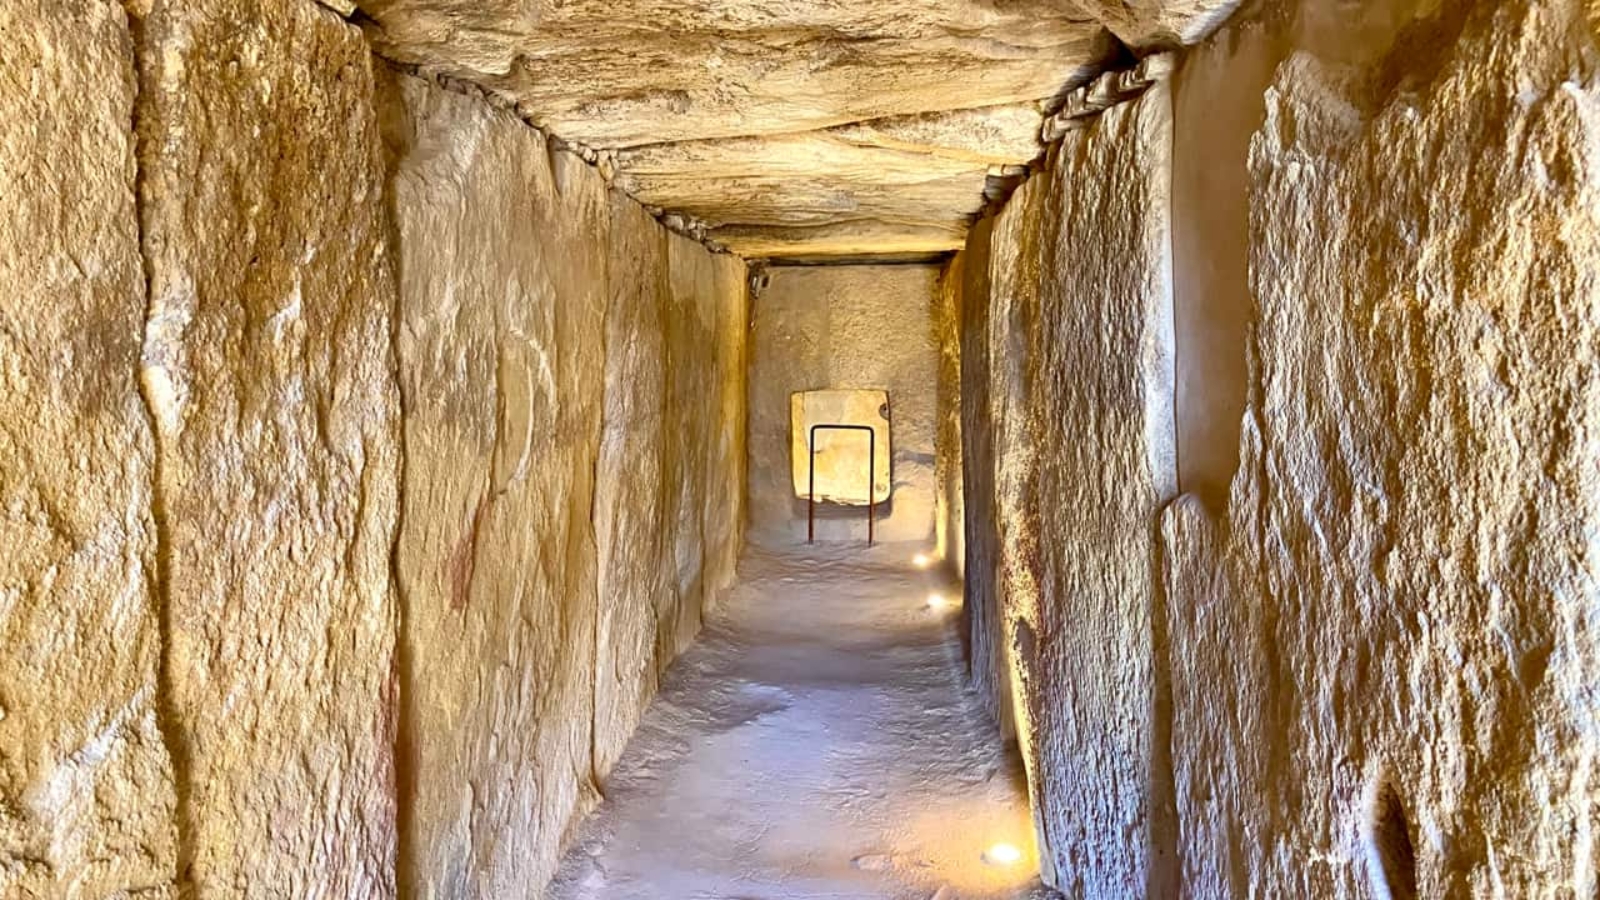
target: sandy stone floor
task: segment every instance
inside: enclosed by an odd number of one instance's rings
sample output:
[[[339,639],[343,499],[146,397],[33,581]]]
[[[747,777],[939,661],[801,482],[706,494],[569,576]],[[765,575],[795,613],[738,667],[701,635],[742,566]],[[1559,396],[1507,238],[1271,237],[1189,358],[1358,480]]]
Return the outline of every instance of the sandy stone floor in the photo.
[[[1021,764],[1006,753],[961,676],[957,587],[911,565],[915,548],[889,545],[809,554],[750,551],[740,565],[740,583],[692,649],[675,665],[607,786],[607,802],[583,827],[548,895],[556,900],[762,900],[872,898],[907,900],[1014,900],[1055,896],[1039,886]],[[1011,865],[990,864],[985,852],[1002,841],[1021,849],[1024,858]],[[928,605],[934,590],[952,601],[940,610]]]

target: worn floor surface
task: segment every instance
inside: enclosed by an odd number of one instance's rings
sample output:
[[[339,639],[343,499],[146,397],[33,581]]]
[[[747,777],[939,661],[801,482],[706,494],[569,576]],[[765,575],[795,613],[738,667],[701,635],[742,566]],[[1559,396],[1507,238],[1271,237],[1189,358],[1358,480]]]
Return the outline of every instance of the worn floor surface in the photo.
[[[1038,886],[1021,764],[1005,752],[960,675],[958,590],[910,564],[915,548],[888,546],[783,554],[752,550],[741,563],[739,587],[672,671],[606,788],[607,801],[583,827],[548,895],[554,900],[931,900],[1019,900],[1054,896]],[[1002,841],[1021,849],[1023,860],[1007,866],[986,861],[986,851]],[[936,590],[953,601],[946,609],[930,608],[929,593]]]

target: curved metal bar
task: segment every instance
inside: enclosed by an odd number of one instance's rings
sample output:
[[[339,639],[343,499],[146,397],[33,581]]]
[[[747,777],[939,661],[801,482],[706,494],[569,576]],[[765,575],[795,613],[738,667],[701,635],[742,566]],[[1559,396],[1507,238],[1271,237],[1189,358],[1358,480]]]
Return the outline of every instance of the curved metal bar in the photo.
[[[868,541],[870,547],[874,542],[875,492],[876,482],[875,463],[876,429],[872,426],[853,424],[814,424],[810,429],[808,444],[809,469],[808,494],[808,543],[814,543],[815,495],[815,461],[817,432],[822,430],[865,431],[869,435]]]

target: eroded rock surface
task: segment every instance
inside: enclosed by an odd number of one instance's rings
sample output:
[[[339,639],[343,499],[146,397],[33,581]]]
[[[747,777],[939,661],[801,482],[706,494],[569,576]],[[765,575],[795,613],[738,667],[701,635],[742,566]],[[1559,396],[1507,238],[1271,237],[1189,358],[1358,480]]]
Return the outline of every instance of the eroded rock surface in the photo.
[[[1204,37],[1224,21],[1239,4],[1241,0],[1073,0],[1074,4],[1101,22],[1124,43],[1139,50],[1173,47],[1192,43]]]
[[[1116,59],[1116,43],[1095,19],[1071,5],[1031,1],[1018,5],[928,0],[889,4],[739,2],[710,4],[513,2],[463,3],[450,0],[362,0],[376,45],[383,54],[483,85],[560,138],[618,154],[615,165],[623,186],[648,204],[699,217],[713,228],[713,238],[750,257],[839,255],[875,250],[878,235],[920,236],[919,253],[959,248],[967,218],[982,205],[988,166],[1027,164],[1039,154],[1037,136],[1045,107]],[[935,243],[926,237],[935,226],[955,233]],[[864,229],[843,241],[843,226]]]
[[[197,0],[158,4],[141,25],[143,66],[139,113],[144,242],[151,294],[141,377],[155,423],[158,449],[157,500],[170,633],[167,696],[177,723],[183,877],[203,896],[267,885],[284,896],[390,896],[394,893],[395,807],[393,764],[395,608],[389,562],[395,527],[399,436],[390,331],[395,289],[389,254],[379,137],[372,105],[371,57],[361,33],[318,5],[296,0]]]
[[[1219,520],[1194,496],[1152,513],[1168,490],[1163,420],[1156,308],[1132,299],[1157,297],[1169,263],[1148,217],[1161,177],[1136,175],[1168,131],[1147,118],[1154,93],[1067,138],[1047,178],[1035,177],[950,271],[964,280],[963,378],[978,380],[964,418],[971,561],[998,569],[995,584],[968,570],[973,649],[1006,651],[1048,859],[1067,892],[1196,896],[1588,896],[1596,891],[1595,684],[1600,683],[1600,647],[1594,627],[1595,296],[1600,295],[1594,30],[1585,8],[1558,0],[1468,3],[1441,9],[1401,0],[1342,17],[1317,4],[1276,12],[1202,49],[1200,85],[1239,75],[1227,115],[1176,140],[1228,168],[1250,217],[1248,236],[1185,234],[1190,249],[1243,255],[1230,270],[1251,273],[1248,392],[1231,499]],[[971,275],[979,252],[993,252],[986,285]],[[973,664],[986,691],[998,680],[981,654]],[[1254,130],[1247,157],[1228,126]],[[1073,294],[1094,283],[1122,301]],[[1081,202],[1115,185],[1115,200]],[[1003,615],[1004,641],[985,640]]]
[[[1021,188],[995,222],[989,244],[989,296],[967,302],[987,302],[989,415],[971,421],[973,429],[987,428],[994,469],[1000,591],[1011,668],[1022,684],[1026,707],[1018,712],[1047,868],[1064,891],[1092,896],[1166,895],[1159,790],[1163,736],[1153,715],[1160,691],[1154,632],[1159,613],[1153,520],[1176,491],[1172,404],[1173,348],[1167,191],[1171,128],[1170,94],[1159,84],[1137,101],[1112,108],[1053,150],[1045,170]],[[975,626],[981,633],[993,628],[987,605]]]
[[[0,220],[0,896],[117,896],[128,890],[168,891],[177,870],[172,766],[159,727],[160,618],[152,495],[157,468],[154,441],[138,388],[138,361],[146,294],[135,205],[133,118],[137,89],[132,42],[121,6],[90,0],[19,0],[0,5],[0,30],[9,48],[0,58],[0,90],[9,124],[0,133],[0,194],[7,210]]]
[[[1577,4],[1526,1],[1464,4],[1416,21],[1408,32],[1369,32],[1364,68],[1300,50],[1278,68],[1250,154],[1252,229],[1250,255],[1256,319],[1242,465],[1225,523],[1210,523],[1193,506],[1175,510],[1166,525],[1174,559],[1173,667],[1218,673],[1175,692],[1175,743],[1186,869],[1193,897],[1233,897],[1243,888],[1350,899],[1416,884],[1415,896],[1587,897],[1596,891],[1596,684],[1600,682],[1600,638],[1595,619],[1597,360],[1593,335],[1600,322],[1600,165],[1594,35]],[[1272,843],[1238,842],[1239,833],[1273,834]]]
[[[745,265],[669,232],[570,153],[556,151],[516,117],[410,76],[395,75],[385,92],[402,272],[400,352],[406,444],[403,529],[398,550],[405,650],[402,795],[408,803],[402,882],[413,891],[451,895],[513,896],[549,880],[569,829],[597,803],[599,787],[655,690],[659,673],[697,635],[703,610],[730,581],[741,528]]]

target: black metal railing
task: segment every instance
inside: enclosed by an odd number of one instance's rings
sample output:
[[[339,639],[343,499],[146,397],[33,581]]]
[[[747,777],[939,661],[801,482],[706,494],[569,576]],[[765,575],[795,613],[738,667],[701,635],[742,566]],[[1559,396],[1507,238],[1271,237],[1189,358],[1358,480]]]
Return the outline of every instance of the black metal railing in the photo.
[[[826,430],[853,431],[866,431],[869,437],[868,528],[868,542],[870,547],[874,542],[874,533],[876,478],[875,466],[876,458],[876,429],[866,425],[834,424],[816,424],[811,427],[809,436],[808,451],[809,460],[808,543],[814,542],[816,497],[815,492],[815,472],[816,438],[818,432]]]

